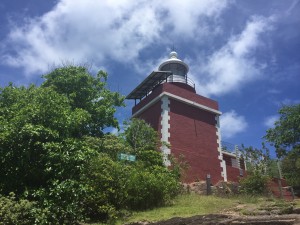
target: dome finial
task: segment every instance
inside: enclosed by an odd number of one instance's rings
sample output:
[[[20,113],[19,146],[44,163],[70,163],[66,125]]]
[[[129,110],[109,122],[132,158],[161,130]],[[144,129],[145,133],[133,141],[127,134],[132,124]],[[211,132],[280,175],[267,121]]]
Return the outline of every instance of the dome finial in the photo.
[[[177,59],[177,52],[173,51],[169,54],[169,59]]]

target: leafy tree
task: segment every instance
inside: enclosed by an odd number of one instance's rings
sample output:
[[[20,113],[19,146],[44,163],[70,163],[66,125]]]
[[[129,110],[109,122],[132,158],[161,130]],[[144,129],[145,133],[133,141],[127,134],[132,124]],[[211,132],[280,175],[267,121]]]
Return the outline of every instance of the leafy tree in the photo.
[[[242,178],[240,181],[240,189],[241,193],[252,195],[262,195],[268,193],[268,182],[270,178],[269,175],[268,170],[271,162],[270,158],[269,151],[263,143],[262,149],[258,149],[251,146],[246,147],[242,144],[241,155],[244,160],[247,166],[248,173],[246,177]]]
[[[127,204],[130,208],[137,210],[143,210],[169,204],[174,197],[179,193],[179,183],[177,178],[168,168],[159,166],[152,166],[154,167],[143,169],[145,168],[137,167],[133,168],[130,172],[130,178],[127,185],[128,186],[127,191],[128,195]]]
[[[88,185],[88,191],[86,196],[81,199],[85,205],[85,213],[92,219],[100,219],[105,220],[114,219],[117,215],[117,211],[121,209],[126,207],[126,200],[128,196],[127,191],[127,182],[131,179],[129,175],[132,168],[129,166],[121,162],[113,160],[110,156],[105,153],[101,153],[100,155],[94,158],[89,163],[84,172],[84,176],[82,176],[84,183]]]
[[[275,122],[275,127],[268,129],[266,134],[264,138],[272,145],[276,148],[277,157],[280,158],[287,154],[288,151],[292,151],[294,148],[298,149],[300,144],[300,104],[295,105],[285,106],[279,110],[280,117],[279,120]]]
[[[83,67],[66,67],[58,69],[44,77],[48,79],[39,87],[32,85],[28,87],[17,87],[12,84],[0,90],[0,158],[1,162],[0,179],[0,193],[6,195],[10,192],[15,192],[17,197],[26,196],[37,201],[40,207],[46,209],[45,219],[54,224],[71,223],[82,218],[84,210],[81,199],[86,195],[88,186],[81,181],[83,169],[87,167],[90,160],[99,154],[98,149],[91,146],[83,135],[94,137],[103,135],[103,128],[110,126],[118,126],[117,121],[114,117],[115,107],[123,105],[123,98],[118,93],[114,93],[105,88],[107,75],[103,72],[99,72],[96,78],[91,75]],[[61,82],[70,89],[64,90]]]
[[[246,148],[243,144],[241,150],[241,155],[242,157],[245,161],[247,168],[247,170],[251,172],[256,171],[263,174],[267,174],[267,172],[270,162],[270,158],[269,149],[267,149],[263,143],[262,149],[255,148],[251,146],[247,147]]]
[[[123,97],[106,89],[107,73],[101,72],[94,78],[85,68],[72,66],[56,69],[43,77],[47,79],[41,86],[17,87],[11,84],[4,88],[0,88],[0,195],[7,195],[11,192],[15,192],[17,200],[5,197],[0,201],[9,202],[18,209],[15,215],[4,207],[0,206],[0,211],[4,209],[8,219],[22,215],[38,224],[75,224],[79,221],[89,218],[107,219],[114,218],[118,210],[125,209],[147,208],[165,204],[178,192],[178,177],[171,171],[163,165],[161,153],[156,149],[159,145],[157,133],[147,124],[143,121],[133,120],[127,124],[124,136],[105,135],[103,129],[110,126],[118,127],[117,121],[114,117],[115,108],[123,104]],[[136,154],[137,162],[131,163],[120,161],[117,157],[119,153]],[[23,224],[17,219],[15,223]],[[24,202],[18,200],[26,198]]]
[[[26,189],[32,189],[44,186],[51,177],[60,175],[67,169],[68,165],[62,156],[68,154],[72,157],[67,158],[72,165],[73,154],[77,154],[74,150],[76,143],[67,138],[79,130],[84,128],[87,115],[85,111],[78,109],[72,110],[66,98],[49,88],[40,88],[33,86],[27,88],[21,87],[19,88],[11,85],[1,90],[0,97],[0,155],[2,167],[0,174],[1,182],[0,187],[4,193],[12,192],[21,193]],[[70,168],[68,176],[75,172],[74,168]],[[56,153],[57,151],[60,157],[56,157]]]
[[[36,203],[28,201],[29,200],[23,199],[16,199],[16,198],[14,193],[11,193],[7,196],[1,196],[0,194],[0,224],[11,225],[19,224],[20,225],[29,225],[34,224],[36,215],[35,214],[35,207]]]
[[[142,150],[145,149],[150,150],[154,150],[158,149],[159,145],[158,133],[148,124],[143,120],[135,118],[133,118],[129,121],[125,122],[125,129],[124,133],[126,141],[128,142],[133,149],[134,152],[137,153]]]
[[[86,126],[77,133],[77,136],[89,135],[90,136],[103,136],[103,130],[107,127],[118,127],[118,122],[114,115],[117,106],[124,106],[124,97],[117,92],[111,92],[106,87],[107,77],[108,77],[107,73],[103,71],[99,71],[95,77],[89,73],[87,67],[77,66],[68,66],[66,67],[58,68],[48,74],[43,76],[46,80],[42,85],[42,87],[50,87],[58,93],[67,97],[73,110],[81,109],[88,113],[89,116],[87,117]]]
[[[283,175],[287,180],[290,185],[296,186],[300,187],[300,150],[299,146],[298,148],[295,147],[294,149],[287,154],[288,155],[284,157],[282,161],[282,169]]]
[[[260,195],[267,194],[268,190],[268,186],[269,176],[262,174],[257,170],[255,171],[254,171],[250,174],[244,178],[243,177],[240,181],[240,187],[241,193],[252,195]]]
[[[268,129],[266,134],[264,138],[272,145],[275,147],[277,156],[278,158],[282,159],[282,171],[284,176],[291,185],[296,185],[300,186],[300,104],[295,104],[297,105],[283,106],[279,111],[280,116],[279,120],[275,122],[275,127]]]
[[[128,154],[132,152],[132,149],[130,145],[120,136],[118,136],[110,134],[105,134],[102,138],[88,136],[84,137],[84,142],[85,140],[86,145],[93,149],[97,150],[97,152],[105,153],[106,154],[110,156],[112,160],[117,160],[120,153],[128,153]]]

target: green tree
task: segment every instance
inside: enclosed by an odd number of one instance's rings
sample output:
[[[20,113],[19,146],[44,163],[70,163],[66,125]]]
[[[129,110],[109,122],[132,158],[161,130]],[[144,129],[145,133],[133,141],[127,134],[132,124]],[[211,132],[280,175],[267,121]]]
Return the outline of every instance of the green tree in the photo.
[[[15,192],[17,197],[26,196],[37,201],[40,207],[44,208],[46,213],[44,219],[53,224],[72,224],[82,218],[84,211],[81,199],[86,196],[89,186],[82,181],[83,172],[93,158],[98,157],[99,151],[88,143],[86,136],[94,137],[103,136],[103,129],[110,126],[118,126],[114,113],[117,106],[123,105],[123,98],[117,93],[110,92],[106,87],[107,74],[100,72],[94,77],[81,67],[66,67],[57,69],[45,76],[47,80],[39,87],[32,85],[28,87],[17,87],[12,84],[0,90],[0,158],[1,162],[0,179],[0,193],[6,195],[10,192]],[[64,91],[63,86],[71,88]],[[59,86],[62,81],[64,85]]]
[[[271,161],[270,160],[269,148],[268,150],[263,143],[262,145],[262,149],[255,148],[251,146],[247,147],[246,148],[243,144],[241,149],[241,155],[242,157],[245,161],[247,168],[247,170],[251,172],[256,171],[263,174],[267,174],[269,165]]]
[[[129,121],[125,121],[125,129],[124,133],[126,141],[128,142],[135,152],[139,152],[139,151],[147,149],[148,150],[157,150],[159,146],[159,144],[158,133],[148,124],[143,120],[141,119],[133,118]]]
[[[275,147],[278,159],[287,154],[287,152],[291,151],[294,149],[298,149],[300,144],[300,104],[295,105],[285,106],[279,110],[280,118],[275,123],[275,127],[268,129],[264,138],[272,145]]]
[[[280,118],[275,123],[275,127],[268,129],[264,138],[273,146],[275,147],[276,151],[277,157],[282,160],[282,171],[284,176],[291,185],[296,185],[300,186],[300,103],[295,105],[285,106],[279,110]]]
[[[107,73],[103,71],[99,71],[96,76],[91,75],[86,67],[78,66],[66,66],[68,67],[57,68],[48,74],[43,76],[46,80],[43,82],[42,87],[50,87],[58,93],[67,97],[69,101],[70,105],[73,110],[80,109],[87,111],[88,115],[85,127],[75,134],[79,136],[87,135],[92,136],[103,136],[103,129],[110,127],[118,127],[118,122],[114,115],[116,111],[116,107],[124,106],[124,97],[117,92],[112,92],[106,88],[107,78],[108,77]]]
[[[110,126],[118,127],[117,121],[114,117],[115,108],[123,104],[123,98],[117,93],[110,92],[105,86],[107,75],[103,72],[99,72],[96,78],[90,75],[86,69],[81,67],[66,67],[57,69],[45,76],[47,80],[39,87],[32,85],[28,87],[17,87],[11,84],[4,88],[0,88],[0,195],[6,196],[11,192],[15,192],[17,201],[11,202],[19,209],[16,213],[4,210],[10,214],[8,218],[17,217],[30,212],[30,221],[39,224],[75,224],[87,217],[97,219],[110,219],[114,217],[118,210],[136,208],[140,206],[145,209],[168,203],[173,196],[178,193],[178,180],[171,170],[163,166],[161,153],[157,149],[159,145],[157,133],[147,124],[143,121],[132,120],[126,128],[124,136],[105,135],[103,129]],[[117,157],[119,153],[135,154],[138,159],[132,163],[121,161]],[[27,204],[19,204],[19,199],[24,199]],[[4,196],[4,202],[10,199]]]
[[[0,155],[2,168],[0,172],[1,183],[0,187],[4,193],[14,191],[19,194],[26,189],[33,189],[41,186],[45,186],[47,182],[53,175],[57,176],[63,172],[68,166],[61,155],[68,154],[73,155],[75,146],[69,147],[74,143],[68,138],[81,129],[84,129],[88,114],[85,111],[80,109],[72,110],[68,103],[68,99],[49,88],[39,88],[35,86],[31,86],[28,88],[22,87],[18,88],[11,85],[2,89],[0,93]],[[58,157],[55,156],[57,151],[62,154]],[[58,171],[58,164],[65,166],[60,166],[61,171]],[[70,173],[77,172],[71,169]]]
[[[242,145],[241,154],[243,159],[244,159],[247,166],[248,173],[246,177],[242,178],[240,181],[240,189],[241,193],[252,195],[262,195],[268,193],[268,182],[270,178],[269,175],[269,167],[271,162],[270,158],[269,151],[263,143],[262,149],[258,149],[251,146],[247,147]]]
[[[296,186],[300,187],[300,148],[298,147],[299,148],[295,148],[286,155],[282,160],[282,169],[283,175],[287,180],[290,185]]]
[[[241,193],[252,195],[260,195],[267,194],[268,190],[268,182],[270,178],[267,176],[261,173],[257,170],[255,170],[245,177],[240,180],[240,187]]]

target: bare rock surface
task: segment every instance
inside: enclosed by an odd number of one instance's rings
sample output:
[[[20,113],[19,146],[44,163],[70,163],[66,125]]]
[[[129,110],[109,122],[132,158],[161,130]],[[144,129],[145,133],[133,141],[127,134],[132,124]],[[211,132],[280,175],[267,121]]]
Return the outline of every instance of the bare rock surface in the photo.
[[[236,216],[220,214],[210,214],[208,215],[199,215],[191,217],[185,218],[175,217],[167,220],[155,222],[150,222],[144,221],[131,223],[127,225],[203,225],[260,225],[300,225],[300,214],[278,215],[252,216]]]
[[[218,214],[198,215],[190,217],[184,218],[180,217],[176,217],[166,220],[155,222],[143,221],[126,224],[129,225],[201,225],[253,225],[300,225],[300,212],[299,208],[283,208],[285,207],[279,209],[270,204],[262,208],[253,207],[246,205],[241,204],[236,207],[222,213],[223,214]]]

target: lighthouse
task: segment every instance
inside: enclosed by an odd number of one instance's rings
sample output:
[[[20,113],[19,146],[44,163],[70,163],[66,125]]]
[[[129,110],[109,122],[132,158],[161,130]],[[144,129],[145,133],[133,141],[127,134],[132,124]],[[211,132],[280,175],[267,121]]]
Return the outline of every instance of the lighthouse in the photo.
[[[132,117],[143,119],[153,127],[159,134],[163,144],[161,148],[166,166],[170,166],[170,156],[178,157],[183,156],[188,165],[184,182],[189,183],[201,180],[205,180],[209,175],[213,184],[219,181],[227,181],[226,165],[223,159],[223,153],[221,147],[221,140],[219,122],[220,111],[217,102],[209,98],[200,95],[196,93],[194,82],[188,76],[189,67],[186,63],[179,59],[176,52],[172,51],[169,55],[168,59],[160,64],[157,71],[154,71],[131,92],[126,98],[134,100],[135,104],[132,110]]]

